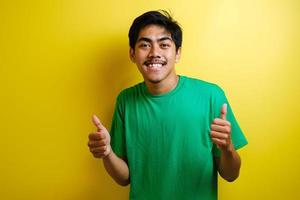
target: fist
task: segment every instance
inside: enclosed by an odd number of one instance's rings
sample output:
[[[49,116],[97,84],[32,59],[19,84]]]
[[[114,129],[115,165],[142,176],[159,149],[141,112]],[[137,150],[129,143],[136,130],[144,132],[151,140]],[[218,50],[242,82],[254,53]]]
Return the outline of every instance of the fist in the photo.
[[[221,117],[219,118],[215,118],[212,123],[211,126],[211,138],[213,143],[217,145],[217,147],[221,150],[230,150],[231,147],[232,149],[231,132],[231,126],[230,122],[226,120],[227,108],[227,104],[223,104],[221,111]]]
[[[98,129],[97,132],[90,133],[89,136],[88,146],[90,150],[94,157],[99,158],[103,158],[107,156],[111,153],[110,139],[110,135],[106,128],[102,125],[99,119],[94,115],[92,120],[94,124],[97,128]]]

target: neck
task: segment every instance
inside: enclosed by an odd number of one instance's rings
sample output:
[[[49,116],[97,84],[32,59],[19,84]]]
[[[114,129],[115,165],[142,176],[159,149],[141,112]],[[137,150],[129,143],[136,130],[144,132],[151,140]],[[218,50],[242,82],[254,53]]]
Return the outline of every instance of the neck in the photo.
[[[156,83],[148,82],[150,81],[145,81],[145,83],[149,92],[153,95],[158,95],[166,93],[172,90],[177,86],[179,78],[178,75],[175,75],[167,80]]]

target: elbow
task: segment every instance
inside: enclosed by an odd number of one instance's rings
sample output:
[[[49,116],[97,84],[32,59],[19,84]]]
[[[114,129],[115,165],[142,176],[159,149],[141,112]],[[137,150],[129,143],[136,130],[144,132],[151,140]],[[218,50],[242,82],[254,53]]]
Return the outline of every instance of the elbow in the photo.
[[[228,182],[234,182],[239,176],[239,174],[232,176],[222,176],[222,178]]]
[[[117,184],[119,184],[119,185],[124,187],[129,185],[130,184],[130,180],[128,179],[126,180],[116,180]]]
[[[239,177],[232,177],[234,178],[231,177],[229,178],[223,178],[228,182],[233,182]]]
[[[227,170],[219,170],[219,174],[222,178],[228,182],[233,182],[238,178],[240,173],[239,172],[239,168],[235,169]]]
[[[131,182],[122,182],[124,183],[120,183],[118,184],[124,187],[128,186],[130,183]]]

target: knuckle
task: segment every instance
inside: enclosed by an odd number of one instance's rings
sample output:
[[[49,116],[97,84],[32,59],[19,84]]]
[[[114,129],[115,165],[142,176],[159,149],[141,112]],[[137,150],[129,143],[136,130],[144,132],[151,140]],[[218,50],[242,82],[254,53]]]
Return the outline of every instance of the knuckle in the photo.
[[[94,154],[92,155],[96,158],[100,158],[100,155],[96,154]]]
[[[216,126],[212,125],[214,126],[211,126],[211,130],[214,131],[216,131]]]
[[[227,126],[225,129],[226,133],[229,133],[230,132],[230,128]]]
[[[100,147],[101,146],[105,145],[105,141],[103,140],[102,139],[99,143]]]
[[[97,147],[99,147],[103,146],[103,141],[102,140],[97,142]]]
[[[215,137],[216,136],[216,132],[215,131],[211,131],[211,133],[210,133],[212,137]]]

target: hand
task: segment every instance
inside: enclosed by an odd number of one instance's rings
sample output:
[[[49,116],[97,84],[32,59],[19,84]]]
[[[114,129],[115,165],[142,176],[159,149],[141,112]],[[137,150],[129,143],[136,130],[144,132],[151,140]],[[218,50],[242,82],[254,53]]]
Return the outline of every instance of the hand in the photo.
[[[94,157],[99,158],[103,158],[107,156],[111,153],[110,139],[110,135],[106,128],[102,125],[100,121],[96,116],[97,115],[93,115],[92,120],[94,124],[97,128],[98,129],[97,132],[91,133],[89,135],[89,140],[88,144],[90,151],[93,155]]]
[[[215,118],[212,123],[211,126],[211,138],[214,144],[216,144],[218,148],[222,151],[228,151],[232,150],[233,147],[231,137],[231,126],[230,122],[226,120],[227,108],[227,104],[223,104],[221,111],[221,117],[219,118]]]

